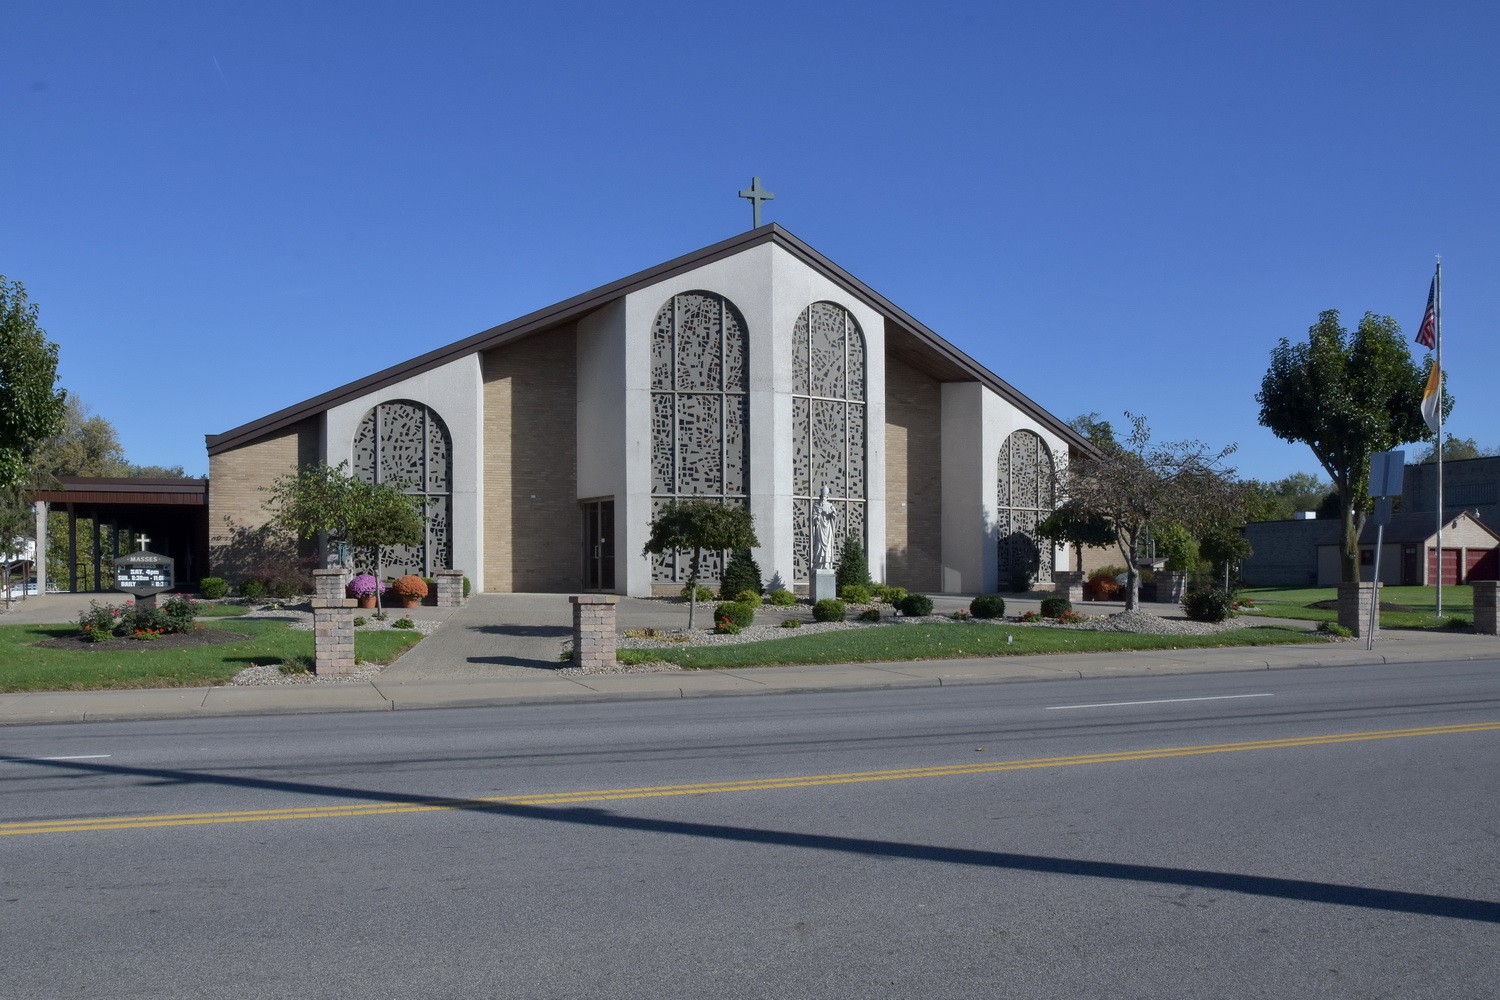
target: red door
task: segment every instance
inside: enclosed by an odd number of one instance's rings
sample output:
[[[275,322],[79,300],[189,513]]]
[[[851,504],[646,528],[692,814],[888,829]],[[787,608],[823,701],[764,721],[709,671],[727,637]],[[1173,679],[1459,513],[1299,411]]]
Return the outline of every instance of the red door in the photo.
[[[1458,585],[1459,568],[1458,563],[1460,552],[1459,548],[1445,548],[1443,549],[1442,582],[1444,586],[1454,586]],[[1427,549],[1428,555],[1427,580],[1429,585],[1435,584],[1437,577],[1437,550],[1434,546]]]
[[[1483,550],[1468,549],[1466,555],[1467,566],[1464,577],[1465,583],[1477,580],[1493,580],[1500,579],[1500,550],[1495,549]]]

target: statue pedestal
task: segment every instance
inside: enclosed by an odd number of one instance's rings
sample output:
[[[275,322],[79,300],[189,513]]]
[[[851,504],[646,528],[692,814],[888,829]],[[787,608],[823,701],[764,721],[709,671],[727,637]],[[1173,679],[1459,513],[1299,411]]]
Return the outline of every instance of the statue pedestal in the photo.
[[[834,571],[830,569],[819,569],[813,571],[812,578],[810,582],[810,597],[813,603],[820,600],[837,598],[837,591]]]

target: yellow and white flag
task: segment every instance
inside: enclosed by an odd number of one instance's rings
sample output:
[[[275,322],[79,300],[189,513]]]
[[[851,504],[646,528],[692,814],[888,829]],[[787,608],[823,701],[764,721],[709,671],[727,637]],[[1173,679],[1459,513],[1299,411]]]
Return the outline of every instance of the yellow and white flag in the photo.
[[[1421,402],[1421,411],[1423,418],[1427,425],[1434,433],[1438,433],[1440,429],[1442,398],[1442,383],[1440,370],[1435,360],[1423,390]]]

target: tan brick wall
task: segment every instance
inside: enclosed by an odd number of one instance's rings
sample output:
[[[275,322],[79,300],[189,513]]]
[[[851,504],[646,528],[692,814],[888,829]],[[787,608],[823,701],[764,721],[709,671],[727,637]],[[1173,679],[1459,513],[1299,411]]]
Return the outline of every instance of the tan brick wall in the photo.
[[[485,353],[483,357],[485,464],[484,528],[485,536],[485,587],[490,592],[570,592],[581,587],[581,517],[576,484],[576,332],[571,326],[537,335]]]
[[[942,589],[941,564],[941,383],[888,355],[886,363],[886,583],[925,593]]]
[[[260,487],[269,486],[279,476],[320,461],[321,417],[313,417],[237,448],[210,457],[209,512],[210,575],[226,578],[235,584],[248,575],[261,571],[283,576],[308,567],[296,567],[297,558],[310,555],[312,546],[273,536],[264,529],[271,517],[263,505],[268,496]]]

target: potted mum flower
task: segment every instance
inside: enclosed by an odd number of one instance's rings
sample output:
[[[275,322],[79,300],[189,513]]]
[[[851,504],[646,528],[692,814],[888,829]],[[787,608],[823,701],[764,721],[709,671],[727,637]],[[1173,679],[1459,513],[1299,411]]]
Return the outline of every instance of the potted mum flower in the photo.
[[[370,609],[375,608],[378,595],[386,591],[386,586],[373,575],[369,574],[359,574],[352,578],[346,588],[348,596],[356,599],[360,608]]]
[[[403,607],[408,609],[417,607],[428,592],[427,584],[420,576],[412,575],[406,575],[395,580],[391,586],[392,591],[402,600]]]

